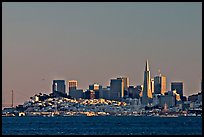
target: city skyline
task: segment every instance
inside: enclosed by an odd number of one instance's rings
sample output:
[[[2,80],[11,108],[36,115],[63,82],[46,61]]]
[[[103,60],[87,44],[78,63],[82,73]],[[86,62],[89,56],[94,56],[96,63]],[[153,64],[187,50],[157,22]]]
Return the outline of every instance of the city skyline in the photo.
[[[2,87],[3,101],[8,103],[11,99],[11,90],[15,90],[14,103],[19,104],[26,100],[34,94],[41,92],[51,93],[51,83],[53,79],[77,80],[79,88],[86,89],[91,83],[98,83],[104,86],[109,85],[109,79],[124,76],[129,77],[130,81],[130,85],[135,85],[143,84],[143,72],[146,59],[148,59],[151,72],[151,78],[158,74],[158,69],[160,69],[162,74],[166,76],[167,80],[167,90],[170,90],[170,83],[173,81],[184,81],[184,95],[190,95],[199,91],[202,73],[202,3],[2,3],[2,59],[3,89]]]

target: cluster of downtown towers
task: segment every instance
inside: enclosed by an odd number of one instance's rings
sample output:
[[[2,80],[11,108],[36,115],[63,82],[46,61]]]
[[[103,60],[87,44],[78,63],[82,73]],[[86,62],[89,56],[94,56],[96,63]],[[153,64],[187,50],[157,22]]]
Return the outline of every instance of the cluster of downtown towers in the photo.
[[[153,95],[163,95],[167,92],[166,87],[166,77],[160,74],[154,77],[154,79],[151,79],[150,75],[150,71],[148,61],[147,59],[144,74],[144,81],[143,85],[137,85],[136,87],[132,86],[129,86],[129,79],[126,77],[122,77],[114,79],[111,79],[110,84],[110,86],[105,87],[107,88],[102,88],[102,86],[96,83],[92,84],[94,85],[89,85],[89,90],[88,88],[85,92],[81,89],[77,89],[77,82],[76,80],[72,80],[68,81],[68,88],[69,90],[68,95],[72,97],[78,99],[78,98],[95,99],[101,98],[120,101],[124,98],[136,98],[141,99],[141,104],[146,105],[152,103],[153,99]],[[52,93],[56,96],[60,97],[61,96],[65,96],[67,95],[66,90],[66,84],[65,80],[53,80],[52,89]],[[180,96],[178,97],[182,100],[184,99],[183,92],[183,82],[172,82],[171,85],[171,91],[176,91],[176,94]]]

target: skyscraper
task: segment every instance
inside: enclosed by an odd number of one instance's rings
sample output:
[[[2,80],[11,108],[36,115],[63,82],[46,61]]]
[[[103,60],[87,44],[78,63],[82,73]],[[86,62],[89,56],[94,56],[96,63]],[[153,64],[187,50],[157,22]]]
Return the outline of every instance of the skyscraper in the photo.
[[[153,94],[154,92],[154,79],[151,79],[151,90]]]
[[[180,96],[180,97],[183,102],[184,97],[183,99],[183,82],[171,82],[171,91],[176,90],[176,91]]]
[[[65,94],[66,94],[66,89],[65,80],[53,80],[52,90],[54,94],[54,92],[59,92]]]
[[[121,90],[123,90],[121,96],[121,97],[125,97],[123,96],[127,95],[129,84],[129,78],[127,77],[120,77],[116,79],[121,79],[122,81],[123,88],[122,86],[123,89]]]
[[[151,83],[150,78],[150,73],[148,61],[147,59],[144,73],[144,85],[142,97],[142,103],[143,105],[147,105],[149,103],[150,99],[152,99]]]
[[[99,97],[99,90],[102,89],[102,86],[96,83],[95,83],[91,85],[89,85],[89,90],[93,90],[94,94],[95,94],[95,98],[98,99]]]
[[[156,94],[160,94],[164,95],[164,94],[166,91],[166,77],[161,75],[162,74],[159,75],[154,77],[154,93]]]
[[[107,99],[111,99],[110,96],[110,88],[108,87],[104,88],[103,88],[99,90],[99,98]]]
[[[128,90],[129,84],[129,78],[127,77],[121,77],[116,79],[123,79],[124,86],[124,90]]]
[[[165,105],[165,104],[169,107],[174,107],[176,104],[176,96],[173,91],[169,91],[164,94],[166,95],[161,95],[159,98],[159,105],[160,107],[164,107]]]
[[[69,82],[68,80],[68,85],[69,91],[74,90],[78,89],[77,88],[77,81],[75,80],[70,80]]]
[[[95,83],[91,85],[89,85],[89,90],[98,90],[102,89],[102,86],[96,83]]]
[[[128,97],[131,98],[136,98],[136,88],[133,86],[129,86],[128,91]]]
[[[69,93],[70,96],[77,99],[82,98],[84,98],[84,94],[83,89],[77,89],[75,90],[70,90]]]
[[[127,77],[120,77],[116,79],[123,79],[124,91],[124,95],[122,96],[127,96],[128,94],[129,80],[129,78]]]
[[[140,97],[142,97],[143,89],[143,85],[137,85],[135,88],[136,92],[136,96],[139,100]]]
[[[124,98],[124,88],[123,79],[118,78],[116,79],[111,79],[110,86],[110,91],[111,91],[110,95],[111,99],[116,100],[120,100],[123,96]]]

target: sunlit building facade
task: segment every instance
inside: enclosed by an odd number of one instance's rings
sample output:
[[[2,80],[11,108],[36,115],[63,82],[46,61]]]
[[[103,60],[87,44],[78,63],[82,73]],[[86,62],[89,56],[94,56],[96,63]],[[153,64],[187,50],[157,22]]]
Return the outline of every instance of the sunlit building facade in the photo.
[[[154,79],[154,93],[156,94],[160,94],[164,95],[166,91],[166,85],[167,87],[166,82],[166,77],[161,75],[161,73],[159,76],[155,76]]]
[[[152,98],[151,83],[150,77],[150,73],[148,61],[147,59],[146,64],[146,65],[144,73],[144,82],[143,87],[144,85],[143,89],[142,98],[142,104],[145,105],[149,104]]]
[[[185,100],[183,94],[183,82],[171,82],[171,91],[176,90],[177,93],[179,94],[182,101]]]
[[[75,80],[69,80],[68,83],[69,92],[72,90],[76,90],[77,88],[77,81]]]

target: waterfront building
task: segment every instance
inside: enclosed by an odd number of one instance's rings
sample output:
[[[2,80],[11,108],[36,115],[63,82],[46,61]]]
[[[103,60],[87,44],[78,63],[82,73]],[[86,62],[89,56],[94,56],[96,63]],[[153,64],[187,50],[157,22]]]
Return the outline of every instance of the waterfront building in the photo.
[[[111,93],[110,94],[110,98],[113,100],[119,100],[124,97],[124,86],[123,79],[119,78],[115,79],[111,79],[110,86]]]
[[[166,91],[166,77],[161,75],[162,74],[159,75],[154,77],[154,93],[156,94],[160,94],[164,95],[164,94]]]
[[[144,84],[142,96],[142,104],[144,105],[148,105],[150,102],[151,104],[152,98],[151,83],[150,78],[150,73],[148,61],[147,59],[144,73]]]
[[[66,94],[66,89],[65,80],[53,80],[52,89],[53,93],[55,93],[60,92],[58,93]]]
[[[176,90],[177,93],[179,94],[182,101],[186,100],[184,96],[183,95],[183,82],[171,82],[171,91]]]
[[[77,90],[77,81],[75,80],[69,80],[68,82],[68,86],[69,92],[72,90]]]

